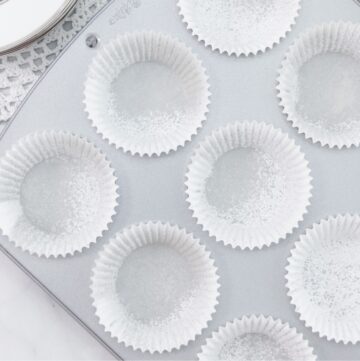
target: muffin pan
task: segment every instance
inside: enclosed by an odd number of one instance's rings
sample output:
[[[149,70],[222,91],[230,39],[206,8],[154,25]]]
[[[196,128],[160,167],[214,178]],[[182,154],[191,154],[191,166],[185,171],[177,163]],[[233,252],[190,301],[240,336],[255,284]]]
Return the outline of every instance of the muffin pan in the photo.
[[[119,195],[117,211],[107,232],[94,244],[73,256],[54,258],[37,257],[19,249],[3,235],[0,239],[2,249],[117,357],[126,360],[194,360],[212,333],[227,322],[254,314],[282,320],[303,335],[319,359],[356,360],[360,353],[360,345],[346,345],[327,340],[307,328],[291,304],[287,292],[285,279],[287,260],[296,240],[313,224],[331,215],[359,212],[360,194],[358,182],[360,178],[359,149],[331,149],[310,142],[287,122],[280,106],[276,91],[278,72],[288,48],[300,34],[309,28],[322,23],[341,20],[355,23],[360,20],[360,9],[353,0],[302,0],[299,16],[293,29],[281,43],[265,53],[247,57],[229,56],[212,51],[194,38],[183,23],[175,0],[131,1],[113,0],[65,51],[42,79],[11,121],[3,126],[0,152],[1,156],[27,134],[47,130],[61,130],[79,135],[89,140],[105,153],[115,171]],[[127,227],[147,221],[159,221],[177,225],[201,241],[211,253],[218,271],[220,287],[219,303],[207,329],[193,341],[177,350],[160,354],[136,351],[113,338],[104,329],[95,313],[90,287],[95,261],[110,239]],[[186,201],[185,176],[190,159],[198,145],[216,129],[245,120],[268,123],[287,134],[301,149],[309,163],[313,185],[311,204],[298,229],[275,245],[261,250],[244,250],[227,247],[209,236],[196,222]],[[209,77],[211,100],[206,120],[196,136],[182,148],[159,157],[143,157],[130,155],[103,140],[92,126],[83,105],[85,82],[90,64],[98,52],[85,44],[90,33],[98,37],[98,49],[125,32],[151,31],[167,34],[183,42],[201,61]]]

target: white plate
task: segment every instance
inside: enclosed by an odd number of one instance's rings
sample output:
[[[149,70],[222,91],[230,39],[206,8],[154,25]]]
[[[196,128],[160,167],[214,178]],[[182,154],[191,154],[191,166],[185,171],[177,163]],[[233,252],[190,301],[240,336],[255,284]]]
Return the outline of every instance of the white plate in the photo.
[[[0,0],[0,55],[14,50],[24,46],[42,35],[52,28],[56,24],[65,16],[77,0]]]

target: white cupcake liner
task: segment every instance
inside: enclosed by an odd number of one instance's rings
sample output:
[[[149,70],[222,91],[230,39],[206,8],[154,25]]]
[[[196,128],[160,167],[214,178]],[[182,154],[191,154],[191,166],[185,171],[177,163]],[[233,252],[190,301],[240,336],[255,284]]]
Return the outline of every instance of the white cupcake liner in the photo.
[[[323,337],[336,342],[351,343],[355,344],[360,341],[360,220],[360,216],[347,214],[327,218],[306,231],[295,245],[288,262],[286,278],[287,282],[288,294],[301,320],[316,333]]]
[[[107,229],[112,220],[117,202],[117,187],[114,172],[104,154],[90,142],[76,135],[61,131],[43,131],[30,134],[18,141],[0,160],[0,227],[3,233],[18,247],[25,251],[39,256],[54,257],[71,255],[88,247]]]
[[[229,55],[244,56],[254,55],[272,48],[279,43],[291,29],[295,22],[300,10],[300,0],[249,0],[231,1],[225,2],[221,0],[207,0],[205,5],[203,1],[197,0],[178,0],[178,6],[183,20],[187,27],[196,38],[214,51],[218,51]]]
[[[301,334],[299,334],[295,328],[291,328],[290,325],[279,320],[275,320],[271,317],[249,315],[227,323],[221,327],[208,338],[206,343],[198,357],[199,361],[212,360],[278,360],[311,361],[316,360],[313,350]]]
[[[134,155],[147,156],[166,154],[184,145],[197,133],[206,117],[208,110],[210,92],[207,75],[201,63],[190,49],[176,39],[162,33],[148,32],[137,32],[119,36],[99,50],[89,68],[88,76],[85,85],[85,107],[93,126],[102,137],[117,147]]]
[[[219,285],[217,271],[209,252],[190,234],[176,226],[159,222],[149,222],[131,226],[115,236],[100,254],[93,271],[91,290],[94,306],[100,322],[111,335],[128,347],[152,353],[157,352],[171,351],[187,344],[200,334],[212,317],[217,303]]]
[[[185,184],[188,203],[195,219],[209,234],[225,244],[244,249],[250,249],[261,248],[278,242],[294,229],[302,220],[310,203],[311,191],[311,181],[310,170],[301,150],[287,135],[267,124],[255,122],[236,122],[215,131],[203,141],[199,145],[192,157],[187,171]],[[238,155],[249,154],[249,158],[244,158],[236,165],[232,163],[226,165],[224,155],[232,155],[231,151],[245,152]],[[252,166],[252,159],[257,166],[246,175],[246,167]],[[220,184],[215,182],[217,172],[213,169],[223,173],[219,176]],[[216,201],[210,200],[208,192],[211,186],[213,197]],[[245,186],[249,180],[248,188],[239,188]],[[223,181],[230,178],[229,184]],[[221,167],[217,162],[222,159]],[[234,188],[232,192],[227,191]]]
[[[314,97],[310,97],[311,103],[304,102],[302,94],[308,93],[308,91],[301,92],[301,88],[305,83],[301,81],[300,70],[311,61],[325,55],[332,56],[346,56],[341,60],[345,63],[340,67],[336,62],[326,66],[330,69],[323,75],[328,83],[334,75],[335,66],[345,74],[339,75],[342,79],[346,79],[345,72],[350,70],[345,58],[360,62],[359,54],[360,50],[359,42],[360,38],[360,24],[354,24],[347,22],[334,22],[315,26],[301,35],[288,51],[280,69],[277,88],[281,106],[288,119],[296,129],[308,139],[311,139],[314,143],[318,142],[323,146],[336,147],[340,148],[360,145],[360,114],[354,114],[350,123],[344,121],[333,124],[323,111],[310,109],[313,101],[315,106],[328,109],[327,103],[331,104],[329,109],[334,113],[333,117],[338,118],[337,114],[341,115],[347,104],[356,94],[349,90],[344,90],[343,99],[334,95],[328,99],[327,90],[317,91]],[[319,71],[312,70],[317,74],[314,80],[314,86],[321,87],[324,81],[318,84],[320,78]],[[325,87],[331,89],[337,89],[341,84],[336,80],[336,84]],[[332,77],[327,76],[328,72],[332,72]],[[318,65],[325,72],[325,68]]]

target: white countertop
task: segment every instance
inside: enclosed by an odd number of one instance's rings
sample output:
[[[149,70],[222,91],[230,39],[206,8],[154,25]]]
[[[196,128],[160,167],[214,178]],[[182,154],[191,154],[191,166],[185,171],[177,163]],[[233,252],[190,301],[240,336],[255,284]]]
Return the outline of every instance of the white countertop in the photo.
[[[26,275],[4,255],[0,251],[0,356],[0,360],[86,360],[113,360],[112,356],[62,309]]]

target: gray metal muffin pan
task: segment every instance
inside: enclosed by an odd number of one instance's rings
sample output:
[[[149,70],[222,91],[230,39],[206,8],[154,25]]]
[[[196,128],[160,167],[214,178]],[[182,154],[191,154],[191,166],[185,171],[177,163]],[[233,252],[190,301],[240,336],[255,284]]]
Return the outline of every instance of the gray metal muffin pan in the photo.
[[[3,129],[0,150],[0,156],[20,137],[36,130],[49,129],[64,129],[87,137],[103,150],[111,161],[119,179],[120,203],[116,217],[108,232],[94,246],[80,254],[63,259],[45,259],[30,255],[17,249],[4,237],[0,238],[1,248],[27,272],[89,331],[118,357],[126,360],[141,359],[194,359],[205,340],[217,327],[229,320],[250,313],[270,315],[288,322],[307,338],[320,359],[360,360],[360,345],[337,344],[318,337],[301,322],[286,294],[284,274],[287,258],[295,240],[308,226],[326,216],[348,212],[360,212],[360,149],[331,150],[305,140],[286,120],[279,107],[275,89],[278,69],[285,52],[296,36],[312,25],[331,20],[360,21],[360,8],[353,0],[302,0],[302,10],[293,31],[274,49],[258,56],[234,58],[212,52],[196,41],[186,29],[179,16],[175,0],[114,0],[78,37],[63,53],[37,85],[13,119]],[[113,234],[132,223],[147,220],[161,220],[176,223],[192,232],[204,242],[215,258],[221,279],[220,303],[210,325],[196,341],[176,352],[152,355],[133,352],[106,334],[95,316],[89,289],[91,270],[98,252]],[[311,207],[299,229],[278,245],[259,251],[233,250],[209,238],[194,221],[185,201],[184,188],[184,175],[189,158],[195,146],[215,128],[234,121],[247,119],[268,122],[288,133],[301,147],[310,163],[314,187]],[[85,45],[88,34],[95,34],[100,38],[99,46],[118,34],[134,30],[154,30],[166,32],[182,40],[202,59],[210,77],[212,97],[208,118],[199,134],[184,148],[167,156],[149,159],[125,154],[108,145],[93,129],[84,111],[83,91],[87,68],[96,50]]]

